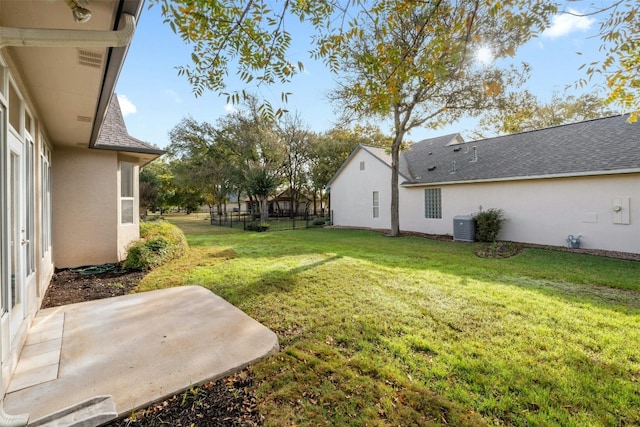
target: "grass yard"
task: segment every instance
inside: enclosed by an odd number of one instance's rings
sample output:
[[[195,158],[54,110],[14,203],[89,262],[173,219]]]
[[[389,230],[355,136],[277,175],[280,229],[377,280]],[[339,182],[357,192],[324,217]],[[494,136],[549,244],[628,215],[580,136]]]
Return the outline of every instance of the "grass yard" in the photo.
[[[611,426],[640,426],[640,263],[584,255],[530,249],[510,259],[480,259],[473,254],[474,244],[435,241],[414,237],[391,238],[367,231],[328,229],[314,229],[254,234],[209,225],[202,217],[171,217],[185,232],[191,246],[187,257],[154,270],[143,279],[139,291],[182,285],[203,285],[277,332],[283,351],[253,366],[261,412],[270,426],[305,425],[390,426],[426,425]]]

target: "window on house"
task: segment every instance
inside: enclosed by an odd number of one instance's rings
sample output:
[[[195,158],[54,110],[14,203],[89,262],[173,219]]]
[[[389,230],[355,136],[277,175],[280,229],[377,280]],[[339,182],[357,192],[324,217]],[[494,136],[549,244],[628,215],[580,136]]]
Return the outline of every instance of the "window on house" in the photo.
[[[17,91],[12,84],[9,84],[9,122],[10,124],[16,132],[20,132],[21,128],[20,127],[21,122],[22,102],[19,96]]]
[[[442,219],[441,198],[441,188],[433,188],[431,189],[425,189],[425,218],[432,219]]]
[[[360,168],[361,172],[363,170],[365,170],[365,163],[366,162],[362,161],[360,163]]]
[[[51,221],[52,217],[51,212],[51,152],[41,136],[41,155],[40,159],[41,163],[41,203],[40,208],[41,212],[42,224],[41,255],[44,258],[51,249]]]
[[[377,191],[373,191],[373,218],[379,218],[379,192]]]
[[[121,162],[120,166],[121,192],[120,190],[121,212],[121,224],[134,224],[134,178],[135,166],[133,163]]]

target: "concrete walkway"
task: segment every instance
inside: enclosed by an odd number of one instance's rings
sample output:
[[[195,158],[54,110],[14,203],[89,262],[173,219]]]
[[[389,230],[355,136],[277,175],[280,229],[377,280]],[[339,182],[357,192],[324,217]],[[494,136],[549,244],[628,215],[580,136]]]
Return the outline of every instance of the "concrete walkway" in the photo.
[[[111,396],[117,414],[121,415],[205,381],[224,376],[266,356],[278,351],[278,340],[274,333],[213,293],[201,287],[179,287],[41,310],[36,317],[4,401],[4,410],[10,414],[30,413],[30,425],[41,418],[84,401],[90,401],[98,396]]]

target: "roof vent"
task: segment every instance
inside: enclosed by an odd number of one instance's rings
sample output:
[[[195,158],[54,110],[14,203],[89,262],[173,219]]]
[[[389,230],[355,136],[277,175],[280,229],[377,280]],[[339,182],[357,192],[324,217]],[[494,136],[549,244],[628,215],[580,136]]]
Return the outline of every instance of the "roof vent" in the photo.
[[[457,152],[461,151],[461,147],[456,147],[452,150],[455,152]]]
[[[436,166],[431,166],[430,168],[429,166],[427,170],[430,172],[435,170],[436,168]]]
[[[103,54],[100,52],[91,51],[86,49],[78,49],[78,61],[80,65],[86,66],[94,68],[102,68],[103,62]]]
[[[450,173],[456,173],[456,161],[454,161],[456,160],[452,161],[452,168]]]
[[[471,162],[476,162],[478,160],[477,153],[477,146],[474,146],[473,149],[472,157]]]

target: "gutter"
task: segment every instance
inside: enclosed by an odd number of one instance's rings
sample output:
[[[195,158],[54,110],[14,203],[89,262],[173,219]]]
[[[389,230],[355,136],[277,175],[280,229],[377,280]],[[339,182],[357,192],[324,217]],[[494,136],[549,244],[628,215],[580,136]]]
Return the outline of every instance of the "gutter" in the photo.
[[[546,175],[520,176],[516,176],[500,178],[493,178],[451,181],[429,182],[409,182],[405,181],[399,185],[407,188],[414,187],[439,186],[462,184],[488,183],[497,182],[520,181],[547,179],[570,178],[574,178],[598,176],[616,175],[640,173],[640,169],[636,168],[632,168],[628,169],[622,169],[606,171],[579,172],[577,173],[552,174]]]
[[[123,12],[122,19],[124,22],[123,28],[115,31],[48,29],[22,28],[0,27],[0,49],[6,47],[12,46],[29,47],[81,47],[94,48],[123,47],[128,45],[132,39],[135,31],[136,23],[134,16]]]

